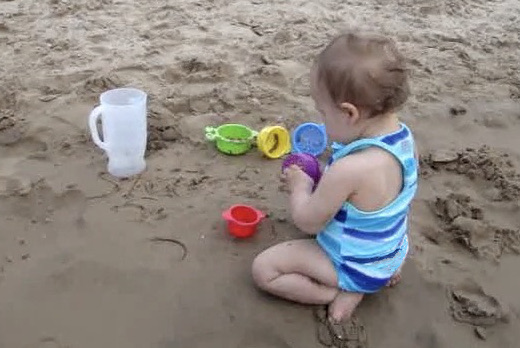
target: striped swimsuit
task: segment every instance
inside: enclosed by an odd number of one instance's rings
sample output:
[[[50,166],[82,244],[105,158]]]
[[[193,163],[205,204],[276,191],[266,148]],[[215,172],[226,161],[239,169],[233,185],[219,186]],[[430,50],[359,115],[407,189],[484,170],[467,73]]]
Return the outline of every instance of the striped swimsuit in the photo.
[[[414,141],[410,129],[405,125],[401,123],[401,130],[380,137],[358,140],[346,145],[336,143],[332,145],[333,152],[328,165],[352,153],[372,146],[376,146],[390,152],[401,164],[403,171],[403,185],[400,193],[393,202],[382,209],[372,212],[361,211],[346,201],[335,216],[317,236],[317,242],[328,255],[336,268],[339,286],[344,291],[363,293],[374,293],[386,285],[392,276],[400,267],[404,261],[408,252],[408,240],[407,235],[408,215],[410,204],[417,190],[418,170],[418,164],[414,154]]]

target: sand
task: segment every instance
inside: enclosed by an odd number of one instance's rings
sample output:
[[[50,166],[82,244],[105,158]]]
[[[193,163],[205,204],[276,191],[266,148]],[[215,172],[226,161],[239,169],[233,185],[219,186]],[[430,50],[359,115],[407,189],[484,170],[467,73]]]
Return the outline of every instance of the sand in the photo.
[[[315,54],[337,33],[352,26],[380,31],[393,36],[410,61],[413,95],[400,117],[415,131],[422,159],[420,189],[412,210],[410,234],[413,248],[400,285],[367,298],[358,310],[358,321],[368,340],[358,347],[518,347],[520,329],[520,231],[520,72],[520,4],[517,0],[284,1],[254,0],[248,1],[0,0],[0,347],[90,348],[95,347],[224,347],[229,348],[320,347],[313,309],[278,300],[256,291],[250,277],[250,263],[257,253],[274,243],[303,236],[290,223],[286,194],[279,190],[278,176],[281,160],[265,160],[256,149],[239,158],[222,155],[203,137],[203,127],[233,121],[257,129],[279,123],[291,129],[303,121],[319,121],[309,94],[309,68]],[[106,173],[106,157],[92,142],[85,123],[101,92],[117,86],[135,86],[149,93],[149,141],[146,172],[129,180],[116,180]],[[254,238],[237,242],[227,234],[220,213],[234,203],[252,204],[270,214]],[[174,243],[156,241],[152,238],[173,238],[184,243],[186,250]]]

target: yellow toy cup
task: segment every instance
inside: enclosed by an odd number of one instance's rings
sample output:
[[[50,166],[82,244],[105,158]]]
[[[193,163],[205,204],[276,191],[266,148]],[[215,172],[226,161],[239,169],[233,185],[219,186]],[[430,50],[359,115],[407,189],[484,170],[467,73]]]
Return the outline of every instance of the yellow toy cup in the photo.
[[[267,157],[273,159],[279,158],[291,151],[291,147],[290,134],[284,127],[280,126],[270,126],[262,129],[257,137],[257,146],[262,153]]]

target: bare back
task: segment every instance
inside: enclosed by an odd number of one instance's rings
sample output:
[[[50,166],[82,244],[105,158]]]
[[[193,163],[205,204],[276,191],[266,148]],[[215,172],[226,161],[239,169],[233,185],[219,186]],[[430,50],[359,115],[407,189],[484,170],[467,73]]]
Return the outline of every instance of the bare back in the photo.
[[[365,169],[365,174],[360,182],[359,186],[353,194],[349,197],[348,201],[359,210],[366,212],[372,212],[380,210],[397,198],[402,189],[403,181],[402,167],[397,159],[389,152],[377,147],[372,147],[351,156],[359,156],[360,163]]]

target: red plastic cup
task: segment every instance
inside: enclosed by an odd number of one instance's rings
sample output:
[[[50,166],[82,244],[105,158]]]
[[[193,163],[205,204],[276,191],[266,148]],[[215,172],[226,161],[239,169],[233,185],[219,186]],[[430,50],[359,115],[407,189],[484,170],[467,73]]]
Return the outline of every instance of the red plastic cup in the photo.
[[[266,217],[266,214],[261,211],[246,205],[234,205],[222,214],[223,219],[227,221],[228,230],[231,235],[238,238],[246,238],[255,234],[259,223]]]

